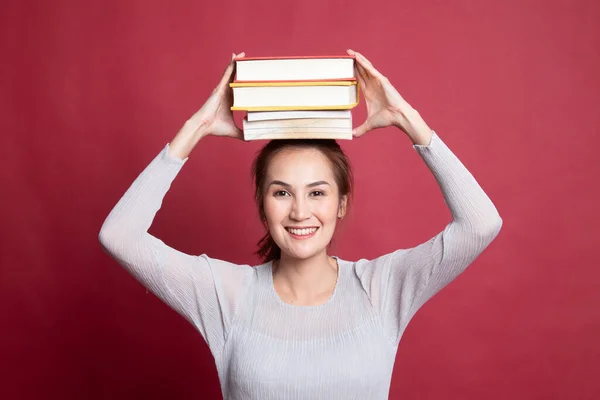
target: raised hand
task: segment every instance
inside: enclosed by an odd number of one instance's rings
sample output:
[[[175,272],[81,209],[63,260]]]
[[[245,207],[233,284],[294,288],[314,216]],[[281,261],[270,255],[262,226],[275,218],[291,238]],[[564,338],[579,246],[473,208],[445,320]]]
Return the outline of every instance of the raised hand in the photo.
[[[353,137],[359,137],[374,129],[395,126],[403,130],[415,143],[428,144],[432,133],[418,113],[399,93],[386,77],[377,70],[368,59],[361,54],[350,49],[346,52],[355,58],[356,75],[361,87],[367,110],[367,117],[364,123],[353,130]]]
[[[236,54],[232,54],[232,57],[220,81],[202,107],[188,119],[170,143],[169,153],[173,156],[183,159],[186,159],[200,140],[207,135],[212,135],[224,137],[230,137],[243,140],[243,132],[236,126],[231,108],[233,101],[232,91],[228,84],[233,80],[236,58],[243,57],[245,53]]]
[[[243,132],[239,129],[235,123],[231,109],[233,101],[232,91],[229,85],[233,79],[235,66],[235,59],[246,56],[243,52],[239,54],[233,54],[230,62],[226,68],[220,81],[210,96],[202,107],[192,116],[188,122],[195,130],[195,135],[212,135],[226,137],[231,137],[243,140]]]

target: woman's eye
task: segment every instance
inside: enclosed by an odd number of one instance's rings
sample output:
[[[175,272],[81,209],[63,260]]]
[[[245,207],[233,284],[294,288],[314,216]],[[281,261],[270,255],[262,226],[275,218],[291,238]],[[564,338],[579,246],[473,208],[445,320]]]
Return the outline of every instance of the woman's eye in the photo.
[[[283,190],[278,190],[273,193],[274,197],[290,196],[290,195],[287,191]],[[323,191],[316,190],[316,191],[311,192],[311,196],[323,196],[325,195]]]

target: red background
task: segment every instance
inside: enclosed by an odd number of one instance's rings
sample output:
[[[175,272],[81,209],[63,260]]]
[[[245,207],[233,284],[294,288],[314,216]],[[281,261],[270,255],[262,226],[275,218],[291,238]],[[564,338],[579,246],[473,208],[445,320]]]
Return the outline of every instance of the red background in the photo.
[[[191,326],[141,287],[102,251],[96,236],[106,215],[139,173],[202,103],[216,84],[232,52],[246,51],[248,56],[342,54],[348,46],[365,54],[392,82],[473,173],[496,204],[505,222],[500,236],[469,270],[433,299],[414,317],[400,345],[391,387],[391,399],[600,399],[600,263],[597,256],[600,194],[598,153],[600,116],[600,3],[596,1],[330,1],[98,1],[4,1],[0,15],[1,76],[1,220],[0,399],[221,398],[216,371],[208,348]],[[354,163],[357,183],[355,205],[333,252],[345,259],[370,258],[424,241],[445,227],[450,215],[431,175],[400,131],[380,130],[342,145]],[[245,263],[257,262],[251,254],[262,232],[252,200],[249,163],[261,144],[208,137],[198,145],[167,196],[150,232],[182,251]],[[363,105],[353,113],[357,123],[364,119]]]

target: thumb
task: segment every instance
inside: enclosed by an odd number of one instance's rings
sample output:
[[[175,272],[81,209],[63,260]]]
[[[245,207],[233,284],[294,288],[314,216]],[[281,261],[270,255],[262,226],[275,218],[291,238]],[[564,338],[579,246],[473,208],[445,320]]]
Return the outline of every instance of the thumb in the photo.
[[[359,137],[363,135],[372,129],[372,128],[368,119],[361,125],[355,128],[352,132],[353,137]]]

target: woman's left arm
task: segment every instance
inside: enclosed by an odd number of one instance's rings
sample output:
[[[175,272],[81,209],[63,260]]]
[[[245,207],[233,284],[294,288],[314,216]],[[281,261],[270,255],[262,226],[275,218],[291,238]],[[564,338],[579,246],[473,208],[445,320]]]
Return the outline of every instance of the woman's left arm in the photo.
[[[430,240],[411,249],[402,249],[370,261],[362,260],[357,263],[357,269],[364,286],[381,316],[386,333],[397,343],[410,319],[423,304],[464,271],[483,250],[490,244],[500,231],[502,221],[495,206],[472,175],[435,132],[430,129],[417,111],[408,104],[386,78],[374,68],[370,62],[360,54],[350,50],[349,54],[356,56],[357,77],[362,87],[367,109],[367,120],[354,130],[354,136],[358,137],[373,129],[396,125],[410,138],[414,147],[432,172],[439,185],[452,215],[452,220],[444,230]]]

